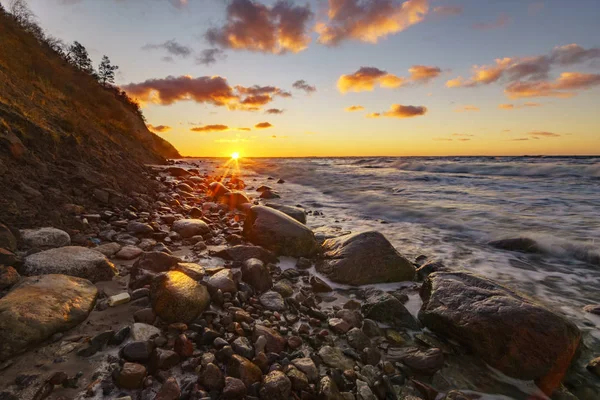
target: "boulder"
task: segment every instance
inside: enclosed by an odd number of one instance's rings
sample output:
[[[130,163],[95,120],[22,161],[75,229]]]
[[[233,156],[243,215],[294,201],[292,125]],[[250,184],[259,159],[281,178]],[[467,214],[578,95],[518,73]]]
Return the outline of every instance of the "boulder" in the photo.
[[[249,209],[244,226],[244,233],[249,241],[273,251],[278,254],[295,257],[310,257],[317,251],[317,244],[313,232],[307,227],[280,211],[264,206],[254,206]]]
[[[191,173],[187,170],[183,168],[179,167],[172,166],[165,169],[171,176],[178,177],[185,177],[191,175]]]
[[[0,265],[0,291],[7,289],[13,286],[19,282],[21,278],[18,272],[11,266],[6,266]]]
[[[530,253],[538,253],[542,252],[542,250],[538,243],[534,240],[529,238],[523,237],[519,237],[517,238],[510,238],[493,241],[489,242],[489,245],[503,250],[523,252]]]
[[[335,282],[352,285],[359,285],[388,282],[409,281],[413,279],[415,274],[415,268],[410,261],[401,255],[380,232],[371,231],[346,235],[326,240],[323,244],[323,257],[316,263],[316,269]]]
[[[220,203],[225,204],[231,209],[235,209],[241,206],[241,205],[250,203],[250,201],[246,195],[242,192],[236,191],[226,193],[221,196],[219,200]]]
[[[174,222],[172,226],[172,230],[176,232],[183,238],[189,238],[198,235],[203,235],[210,232],[210,228],[203,220],[197,219],[183,219]]]
[[[425,326],[435,333],[445,336],[458,342],[476,354],[491,366],[511,377],[524,380],[534,380],[545,393],[549,394],[559,386],[579,346],[581,335],[577,327],[571,322],[525,297],[490,280],[465,272],[437,272],[428,276],[421,289],[423,304],[418,316]]]
[[[230,190],[220,182],[212,182],[209,186],[208,194],[209,196],[214,198],[218,198],[228,193],[230,193]]]
[[[97,251],[83,247],[75,246],[66,246],[52,249],[33,254],[26,257],[21,273],[26,276],[52,274],[63,274],[87,279],[94,282],[111,280],[115,273],[114,265],[101,253]]]
[[[152,283],[151,292],[151,300],[154,311],[161,318],[167,322],[180,322],[189,323],[198,317],[210,304],[210,298],[208,291],[205,287],[183,273],[178,271],[171,271],[157,277]]]
[[[97,288],[87,280],[70,276],[55,274],[31,277],[25,279],[0,300],[0,362],[12,356],[46,340],[56,333],[65,331],[74,327],[85,320],[95,304],[98,293]]]
[[[198,264],[194,263],[184,262],[180,262],[172,269],[182,272],[193,279],[198,281],[202,280],[206,273],[204,268]]]
[[[259,300],[261,305],[268,310],[273,311],[282,311],[286,309],[286,306],[283,297],[278,292],[272,291],[268,291],[259,296]]]
[[[22,241],[26,247],[43,249],[67,246],[71,244],[71,239],[68,233],[59,229],[48,227],[33,229],[26,229],[20,231]]]
[[[266,203],[265,206],[278,210],[282,212],[303,224],[306,224],[306,213],[304,209],[297,207],[290,206],[273,203]]]
[[[215,292],[220,289],[224,293],[234,293],[238,290],[236,284],[233,279],[233,275],[230,269],[224,269],[212,275],[208,280],[208,285],[211,290],[211,293]]]
[[[242,280],[247,283],[260,293],[270,289],[273,285],[271,274],[262,261],[256,258],[251,258],[245,261],[241,269],[242,275]]]
[[[366,318],[383,323],[388,324],[395,328],[400,328],[419,329],[419,323],[399,300],[395,297],[387,293],[383,293],[369,297],[362,307],[363,314]]]
[[[168,271],[180,261],[180,259],[167,253],[156,251],[144,252],[136,261],[130,271],[129,287],[134,290],[142,287],[151,283],[152,281],[159,273]]]

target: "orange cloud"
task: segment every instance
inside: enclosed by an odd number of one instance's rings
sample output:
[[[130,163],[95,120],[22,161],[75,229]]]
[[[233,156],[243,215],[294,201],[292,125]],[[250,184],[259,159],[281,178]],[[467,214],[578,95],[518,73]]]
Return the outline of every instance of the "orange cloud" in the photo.
[[[318,41],[323,44],[335,46],[348,39],[353,39],[365,42],[375,43],[380,39],[392,34],[403,31],[409,27],[423,21],[429,10],[428,0],[409,0],[402,2],[391,0],[364,1],[358,0],[329,0],[327,21],[318,23],[315,29],[319,36]]]
[[[255,111],[274,100],[274,96],[285,97],[291,97],[291,93],[273,86],[260,86],[256,85],[249,87],[239,86],[231,87],[225,78],[218,76],[210,77],[206,76],[194,78],[190,76],[183,76],[177,77],[169,76],[163,79],[150,79],[140,83],[133,83],[123,86],[124,90],[131,96],[142,103],[153,103],[163,105],[170,105],[179,101],[194,101],[198,103],[211,104],[215,106],[225,106],[231,110],[240,110]]]
[[[528,102],[520,105],[510,104],[500,104],[498,107],[499,109],[508,110],[525,108],[530,107],[539,107],[543,105],[539,103],[537,103]]]
[[[196,132],[209,132],[222,131],[226,131],[230,129],[227,125],[217,124],[211,124],[213,125],[208,125],[191,128],[191,131]]]
[[[151,124],[147,124],[147,128],[151,131],[155,133],[165,133],[171,130],[172,128],[169,126],[163,125],[159,125],[155,126]]]
[[[480,111],[480,108],[474,105],[466,105],[455,109],[455,112],[466,112],[473,111],[477,112]]]
[[[360,111],[364,110],[364,107],[360,105],[354,105],[352,106],[346,107],[345,110],[347,112],[353,112]]]
[[[415,65],[409,68],[410,78],[413,82],[423,82],[425,83],[437,77],[441,74],[441,69],[437,67],[428,66],[420,65]]]
[[[489,30],[498,29],[507,26],[510,22],[510,18],[505,14],[500,14],[496,20],[491,22],[485,23],[477,23],[473,25],[473,28],[479,30]]]
[[[397,104],[393,104],[390,108],[390,110],[382,113],[371,113],[367,115],[367,118],[391,117],[398,118],[409,118],[423,115],[427,112],[427,108],[423,106],[412,106],[410,105],[406,106]]]
[[[395,88],[399,87],[404,83],[404,79],[374,67],[361,67],[359,70],[352,74],[340,76],[337,83],[338,90],[342,93],[345,93],[349,91],[359,92],[364,91],[372,91],[377,83],[380,87],[391,88]]]
[[[271,123],[267,122],[260,122],[255,125],[255,128],[260,129],[265,129],[273,127],[273,125]]]
[[[550,97],[566,98],[575,96],[574,91],[581,90],[587,90],[595,86],[600,85],[600,74],[590,74],[574,72],[563,72],[558,79],[552,82],[548,81],[542,81],[528,82],[520,81],[509,84],[505,89],[505,93],[509,98]]]
[[[529,132],[528,135],[538,137],[542,136],[543,137],[559,137],[562,135],[554,133],[545,131],[531,131],[533,132]]]
[[[555,47],[550,54],[530,57],[508,57],[496,59],[494,64],[486,65],[474,65],[472,68],[472,74],[470,78],[466,79],[459,77],[450,80],[446,82],[446,86],[450,88],[461,87],[473,87],[481,85],[490,84],[498,81],[502,78],[506,78],[507,82],[514,82],[522,80],[535,81],[546,80],[553,65],[566,66],[580,63],[600,58],[600,48],[585,49],[575,43],[570,45]]]
[[[278,54],[289,52],[296,53],[306,49],[311,40],[308,34],[308,24],[313,14],[309,6],[295,6],[291,3],[286,1],[278,1],[271,7],[252,0],[233,0],[227,7],[226,23],[222,27],[209,29],[206,33],[206,38],[210,44],[224,48]]]

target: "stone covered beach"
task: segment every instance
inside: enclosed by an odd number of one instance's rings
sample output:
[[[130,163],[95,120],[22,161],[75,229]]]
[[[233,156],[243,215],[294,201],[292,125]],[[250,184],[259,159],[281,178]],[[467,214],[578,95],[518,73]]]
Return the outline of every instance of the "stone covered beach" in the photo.
[[[169,166],[148,168],[147,175],[157,183],[155,196],[133,194],[135,206],[124,207],[112,201],[116,194],[98,189],[94,194],[101,205],[91,210],[71,203],[61,211],[75,216],[81,224],[70,231],[47,227],[16,230],[0,224],[0,399],[75,399],[94,398],[147,399],[342,399],[346,400],[407,399],[595,399],[598,393],[592,382],[600,372],[600,362],[587,350],[579,328],[560,314],[511,289],[424,255],[409,261],[379,231],[351,232],[339,236],[314,233],[305,223],[320,211],[304,209],[276,193],[283,180],[247,181],[173,163]],[[508,250],[528,251],[534,244],[517,239],[493,244]],[[598,314],[598,306],[587,309]]]

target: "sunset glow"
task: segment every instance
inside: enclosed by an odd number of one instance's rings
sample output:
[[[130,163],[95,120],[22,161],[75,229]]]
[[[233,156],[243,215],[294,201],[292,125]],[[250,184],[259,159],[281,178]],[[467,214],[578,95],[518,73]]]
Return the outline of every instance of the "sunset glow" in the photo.
[[[600,154],[600,117],[596,110],[600,97],[600,44],[597,40],[597,3],[589,0],[574,8],[569,1],[478,2],[467,0],[442,1],[428,0],[359,1],[355,0],[284,2],[250,0],[210,1],[151,1],[142,9],[134,1],[63,1],[29,0],[32,8],[48,32],[67,41],[78,40],[85,44],[94,60],[106,52],[119,67],[116,79],[119,86],[141,103],[150,129],[173,144],[182,155],[227,157],[240,152],[246,157],[355,156],[521,155]],[[531,132],[552,132],[555,136],[535,137]],[[98,27],[98,35],[87,28],[91,24]],[[112,40],[117,31],[122,40]]]
[[[240,156],[239,153],[240,152],[234,152],[231,154],[231,158],[234,160],[238,160]]]

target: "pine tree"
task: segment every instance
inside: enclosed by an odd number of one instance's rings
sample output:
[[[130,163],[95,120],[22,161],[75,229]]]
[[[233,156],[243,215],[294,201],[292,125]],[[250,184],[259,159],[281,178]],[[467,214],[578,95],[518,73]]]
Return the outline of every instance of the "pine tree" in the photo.
[[[94,71],[91,60],[86,49],[83,45],[76,41],[74,41],[72,45],[69,47],[67,57],[69,62],[82,71],[86,72],[92,75],[94,74]]]
[[[104,86],[110,85],[114,84],[115,76],[115,72],[119,67],[111,64],[110,59],[105,55],[104,55],[98,69],[98,79],[100,83]]]

